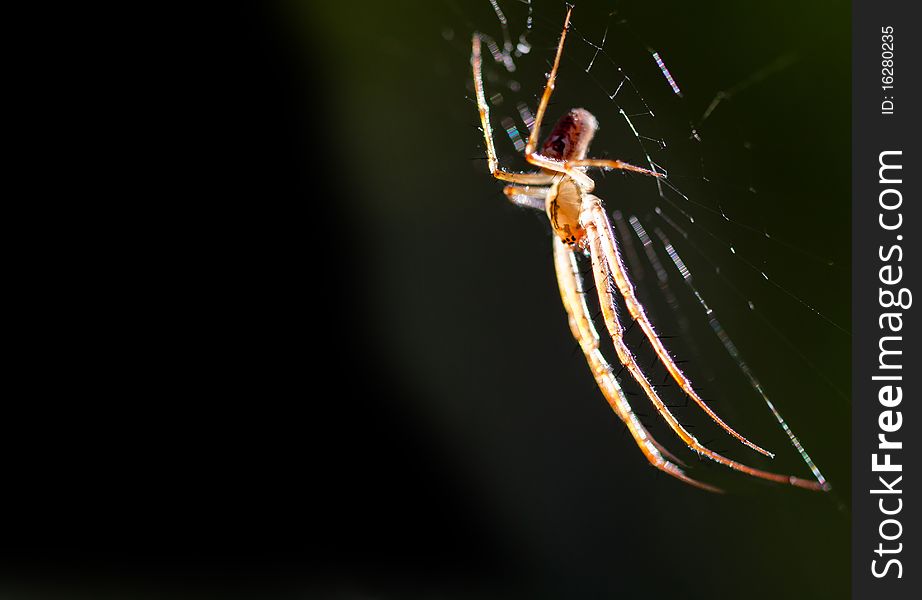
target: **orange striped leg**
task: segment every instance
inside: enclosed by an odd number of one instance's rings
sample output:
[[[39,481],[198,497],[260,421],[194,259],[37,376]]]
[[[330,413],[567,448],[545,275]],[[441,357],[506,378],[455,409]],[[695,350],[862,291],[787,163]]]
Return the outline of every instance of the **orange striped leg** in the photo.
[[[641,328],[662,363],[673,379],[688,396],[716,423],[729,434],[745,445],[766,456],[775,457],[772,453],[753,443],[726,424],[706,403],[694,389],[691,382],[678,367],[655,332],[651,323],[640,303],[636,298],[632,284],[628,278],[617,244],[613,228],[606,213],[597,201],[590,207],[591,213],[589,218],[601,234],[600,241],[601,251],[612,274],[615,283],[624,299],[629,312]]]
[[[580,167],[585,167],[600,168],[608,170],[625,170],[635,172],[654,177],[663,177],[663,174],[630,164],[619,160],[597,159],[579,159],[565,162],[565,166],[569,168]]]
[[[584,173],[574,167],[568,166],[565,162],[549,158],[535,152],[538,145],[541,125],[550,99],[556,84],[556,78],[569,26],[571,14],[573,9],[571,5],[567,12],[564,25],[558,45],[554,61],[537,109],[535,119],[525,149],[525,158],[529,163],[547,170],[568,175],[585,191],[591,191],[594,187],[594,182]]]
[[[564,244],[558,237],[554,236],[554,260],[562,302],[566,310],[571,331],[584,353],[591,370],[603,395],[616,415],[624,422],[641,452],[653,466],[687,483],[709,491],[720,492],[719,488],[713,487],[688,477],[680,467],[665,457],[678,461],[655,440],[641,423],[631,408],[609,364],[599,350],[599,338],[588,312],[575,255],[572,249]]]
[[[528,186],[522,187],[514,185],[508,185],[504,187],[503,191],[507,198],[513,203],[519,206],[545,211],[546,207],[546,200],[550,188],[534,186]]]
[[[623,330],[617,316],[615,299],[611,286],[612,272],[603,249],[603,241],[595,222],[587,218],[585,224],[596,286],[605,321],[620,361],[639,384],[664,420],[683,442],[695,452],[730,468],[754,477],[813,490],[823,489],[818,483],[793,476],[773,473],[754,468],[730,459],[705,447],[681,425],[661,399],[639,367],[623,340]],[[584,202],[591,203],[601,202],[596,198],[589,196],[584,198]]]
[[[537,110],[535,120],[526,145],[525,150],[526,157],[533,154],[537,148],[541,125],[551,96],[555,87],[557,73],[565,41],[569,27],[570,19],[573,8],[572,6],[568,8],[563,28],[556,53],[553,65],[549,75],[540,101]]]
[[[527,185],[550,185],[554,179],[552,175],[536,173],[513,173],[506,171],[499,167],[494,145],[489,113],[489,106],[486,101],[482,77],[481,39],[479,34],[474,33],[472,40],[472,55],[471,59],[476,98],[486,146],[488,165],[491,173],[496,179]]]

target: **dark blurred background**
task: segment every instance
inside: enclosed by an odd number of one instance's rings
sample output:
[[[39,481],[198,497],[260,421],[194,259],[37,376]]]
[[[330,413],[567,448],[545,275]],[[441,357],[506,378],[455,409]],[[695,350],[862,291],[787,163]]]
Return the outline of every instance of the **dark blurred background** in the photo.
[[[158,591],[273,597],[394,598],[540,597],[843,598],[849,593],[849,336],[828,321],[849,328],[849,3],[625,2],[580,1],[549,119],[576,105],[592,110],[603,124],[592,154],[644,161],[608,96],[623,65],[643,99],[656,114],[654,138],[666,140],[670,179],[698,204],[667,203],[642,179],[600,174],[598,193],[609,206],[666,231],[694,273],[696,284],[835,489],[822,495],[750,481],[679,451],[694,475],[729,490],[718,496],[683,485],[648,466],[598,392],[567,328],[555,282],[546,219],[509,205],[487,172],[471,84],[468,40],[475,29],[501,39],[497,16],[484,2],[275,3],[207,15],[158,105],[172,131],[142,144],[154,170],[128,188],[141,205],[123,244],[99,243],[69,313],[56,318],[27,402],[9,410],[7,523],[3,543],[5,586],[27,594],[37,586],[111,593]],[[678,314],[666,303],[648,262],[634,271],[641,298],[706,398],[747,436],[779,453],[771,464],[719,435],[689,409],[679,411],[715,449],[760,467],[810,475],[712,332],[694,298],[672,270]],[[513,77],[488,60],[488,89],[506,94],[493,123],[503,161],[524,169],[498,122],[521,99],[533,108],[566,11],[562,1],[534,1],[530,48]],[[696,217],[687,241],[652,211],[659,205],[678,222],[684,209]],[[529,13],[527,3],[501,3],[516,40]],[[685,94],[675,98],[647,50],[658,50]],[[631,398],[662,442],[681,451],[637,394]],[[606,59],[585,71],[607,25]],[[733,92],[703,123],[700,118],[721,89]]]

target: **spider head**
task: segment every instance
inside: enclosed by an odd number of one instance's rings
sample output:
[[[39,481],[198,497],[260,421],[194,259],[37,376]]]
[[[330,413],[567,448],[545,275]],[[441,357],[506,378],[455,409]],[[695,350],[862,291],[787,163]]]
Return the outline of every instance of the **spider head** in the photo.
[[[557,160],[576,160],[585,158],[590,144],[598,127],[598,120],[586,109],[572,109],[560,118],[540,149],[540,154],[549,158]]]

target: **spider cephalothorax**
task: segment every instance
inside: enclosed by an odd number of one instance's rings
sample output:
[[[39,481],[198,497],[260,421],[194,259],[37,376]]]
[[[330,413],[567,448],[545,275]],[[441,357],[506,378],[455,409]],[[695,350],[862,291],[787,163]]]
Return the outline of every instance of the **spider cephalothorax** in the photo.
[[[598,127],[598,121],[588,110],[577,108],[569,111],[560,118],[542,146],[540,154],[548,158],[560,161],[579,160],[585,158],[590,144]]]

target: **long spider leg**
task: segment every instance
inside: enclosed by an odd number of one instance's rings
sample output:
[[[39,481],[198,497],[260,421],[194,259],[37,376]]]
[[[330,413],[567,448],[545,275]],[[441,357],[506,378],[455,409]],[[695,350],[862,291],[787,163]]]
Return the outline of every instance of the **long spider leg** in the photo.
[[[523,187],[514,185],[508,185],[504,187],[503,191],[506,196],[512,203],[522,207],[534,209],[542,211],[546,211],[546,199],[550,188],[546,187],[530,186]]]
[[[586,158],[588,159],[579,159],[567,161],[563,164],[568,167],[586,167],[617,170],[624,170],[631,171],[654,177],[663,177],[665,176],[661,173],[633,165],[620,160],[598,159]]]
[[[707,404],[694,389],[691,382],[678,367],[655,332],[652,325],[643,308],[635,296],[633,286],[628,277],[614,235],[614,231],[606,213],[599,202],[592,202],[590,219],[602,234],[600,240],[601,248],[616,285],[620,292],[631,315],[637,322],[660,360],[673,379],[688,396],[716,423],[729,434],[745,445],[762,454],[773,458],[774,454],[753,443],[725,423]]]
[[[526,160],[530,163],[548,170],[566,174],[572,178],[586,193],[590,192],[594,189],[595,183],[590,177],[583,172],[585,168],[597,168],[630,171],[654,177],[664,177],[664,174],[627,163],[619,160],[597,159],[579,159],[560,161],[548,158],[539,154],[526,154]]]
[[[654,176],[662,176],[657,173],[619,161],[609,161],[601,159],[586,159],[574,161],[561,161],[544,156],[536,152],[540,133],[540,129],[548,104],[556,85],[556,78],[569,26],[573,7],[569,6],[552,67],[539,102],[535,118],[525,149],[525,158],[529,163],[547,170],[568,175],[572,179],[586,192],[591,192],[596,184],[578,166],[593,166],[631,170]],[[485,116],[486,103],[479,100],[483,94],[480,73],[480,44],[479,37],[475,36],[475,48],[476,60],[474,64],[475,76],[475,85],[478,91],[478,103],[481,107],[481,118],[486,132],[489,127],[488,111]],[[492,153],[492,139],[488,143],[488,153]],[[491,165],[491,173],[495,168],[495,160]]]
[[[623,339],[623,331],[616,313],[616,304],[611,284],[612,273],[602,249],[602,244],[597,226],[590,218],[584,224],[589,242],[590,252],[596,286],[604,318],[619,359],[643,390],[664,420],[686,445],[697,453],[737,471],[762,479],[813,490],[821,490],[825,488],[816,482],[802,479],[794,476],[773,473],[751,467],[728,458],[705,447],[681,425],[661,399],[638,365]],[[583,202],[598,202],[597,198],[589,196]]]
[[[719,488],[705,484],[686,475],[682,469],[663,455],[679,462],[652,437],[636,416],[626,398],[609,364],[599,350],[599,336],[589,316],[577,263],[573,250],[566,246],[558,237],[554,235],[554,260],[561,297],[572,334],[579,343],[599,387],[613,411],[626,425],[639,449],[653,466],[684,482],[708,491],[721,492]]]
[[[580,170],[571,166],[569,162],[552,159],[536,153],[526,153],[525,158],[529,163],[547,170],[557,173],[565,174],[575,181],[581,189],[588,193],[594,189],[595,183],[590,177]]]
[[[561,161],[543,156],[535,152],[538,145],[541,125],[550,99],[555,87],[557,74],[570,22],[570,17],[573,9],[572,5],[568,9],[552,67],[543,91],[525,149],[525,158],[529,163],[547,170],[568,175],[585,191],[591,191],[594,187],[594,182],[583,172]],[[479,38],[476,43],[475,84],[479,77],[480,64],[479,53]],[[482,82],[478,89],[482,95]],[[488,152],[492,145],[492,140],[488,146]],[[481,109],[481,117],[483,122],[483,111]],[[486,128],[490,125],[484,121]]]
[[[549,75],[540,101],[537,109],[535,119],[525,149],[526,156],[533,154],[538,144],[539,132],[550,98],[554,90],[556,82],[556,77],[570,22],[570,18],[573,8],[571,5],[567,11],[563,28],[556,53],[553,65]]]
[[[498,179],[515,183],[538,185],[548,185],[553,182],[554,176],[546,174],[534,173],[510,173],[499,167],[494,145],[489,113],[489,106],[486,101],[482,77],[481,39],[479,34],[475,33],[472,39],[472,55],[471,59],[476,98],[486,146],[488,165],[492,176]]]

